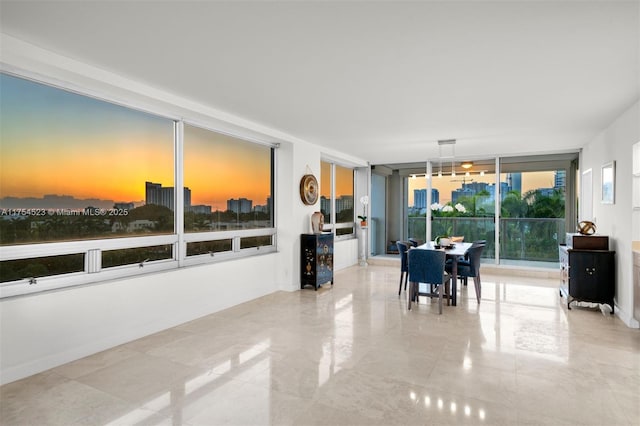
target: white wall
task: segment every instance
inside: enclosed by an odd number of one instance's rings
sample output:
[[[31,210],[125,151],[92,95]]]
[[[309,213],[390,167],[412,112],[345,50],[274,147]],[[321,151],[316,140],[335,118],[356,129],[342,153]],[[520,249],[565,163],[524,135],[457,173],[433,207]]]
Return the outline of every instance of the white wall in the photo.
[[[234,260],[213,265],[200,266],[100,284],[0,300],[0,333],[2,342],[0,367],[2,382],[6,383],[67,362],[188,321],[273,292],[278,288],[278,272],[272,265],[279,254],[274,254]]]
[[[0,300],[0,383],[6,383],[235,305],[279,290],[294,291],[299,289],[299,258],[300,234],[310,232],[309,215],[319,209],[319,203],[314,206],[304,206],[299,197],[299,181],[309,168],[319,177],[321,152],[319,147],[278,132],[189,101],[32,46],[0,33],[2,49],[1,64],[3,70],[63,84],[80,92],[109,97],[122,103],[175,117],[192,117],[214,128],[238,135],[280,144],[277,154],[276,175],[276,219],[278,252],[230,261],[45,293]],[[335,268],[340,269],[357,264],[358,240],[339,241],[335,246]],[[346,161],[364,166],[366,161],[345,156]],[[337,159],[342,153],[332,152]]]
[[[629,327],[639,327],[638,319],[633,319],[632,244],[632,232],[638,225],[633,223],[632,204],[632,145],[640,140],[640,102],[637,102],[588,144],[583,149],[580,161],[581,172],[592,168],[593,184],[593,212],[598,233],[610,236],[610,249],[616,251],[616,313]],[[602,204],[600,195],[601,181],[601,165],[615,160],[616,171],[615,204]]]

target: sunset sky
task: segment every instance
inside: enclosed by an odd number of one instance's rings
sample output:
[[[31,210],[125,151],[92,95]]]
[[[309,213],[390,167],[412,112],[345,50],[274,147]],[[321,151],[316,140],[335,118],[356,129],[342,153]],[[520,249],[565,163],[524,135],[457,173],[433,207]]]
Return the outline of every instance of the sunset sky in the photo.
[[[353,196],[354,191],[353,184],[354,186],[353,177],[353,171],[354,170],[336,165],[336,198],[339,198],[343,195],[349,195]],[[322,161],[321,166],[321,170],[319,182],[320,186],[320,195],[330,199],[331,193],[331,163]]]
[[[198,128],[185,125],[185,139],[184,158],[185,162],[184,181],[185,185],[191,189],[193,205],[203,204],[210,205],[215,209],[226,210],[226,200],[233,198],[237,199],[242,197],[253,200],[253,205],[266,205],[266,197],[270,196],[271,170],[270,164],[271,148]]]
[[[145,199],[145,182],[150,181],[167,187],[174,186],[174,166],[173,121],[0,73],[2,123],[0,127],[0,197],[41,197],[47,194],[70,195],[78,199],[94,198],[109,199],[119,202],[139,202]],[[185,138],[185,185],[191,189],[193,205],[203,204],[226,210],[226,199],[244,197],[253,200],[254,204],[265,204],[270,191],[270,148],[191,127]]]
[[[0,109],[0,197],[40,198],[47,194],[70,195],[77,199],[97,199],[139,203],[145,199],[145,182],[150,181],[166,187],[174,186],[174,121],[11,76],[0,74]],[[211,205],[213,210],[226,210],[227,199],[244,197],[253,201],[253,205],[264,205],[270,194],[271,173],[270,148],[185,124],[184,147],[184,184],[191,189],[192,205]],[[522,190],[553,186],[553,172],[535,172],[522,174]],[[336,196],[353,195],[353,170],[336,166]],[[451,191],[462,185],[459,175],[453,183],[450,177],[434,178],[434,184],[440,191],[441,204],[451,200]],[[320,172],[320,194],[330,198],[330,164],[323,162]],[[413,205],[413,189],[426,188],[425,178],[409,179],[409,206]],[[494,182],[494,175],[488,174],[484,177],[472,176],[475,181]]]
[[[554,178],[555,176],[553,171],[543,171],[539,172],[530,172],[522,173],[522,194],[532,189],[541,188],[550,188],[554,186]],[[440,178],[433,176],[433,188],[438,189],[440,198],[440,204],[445,204],[451,201],[451,192],[461,187],[463,183],[462,180],[464,176],[460,172],[456,177],[446,176]],[[408,179],[409,185],[409,196],[408,207],[414,204],[413,190],[427,188],[427,183],[425,177],[413,179]],[[495,183],[495,173],[487,173],[483,177],[477,174],[472,174],[468,179],[473,179],[473,182],[478,182]],[[502,173],[501,178],[502,183],[506,181],[506,174]],[[468,184],[472,181],[467,180]]]

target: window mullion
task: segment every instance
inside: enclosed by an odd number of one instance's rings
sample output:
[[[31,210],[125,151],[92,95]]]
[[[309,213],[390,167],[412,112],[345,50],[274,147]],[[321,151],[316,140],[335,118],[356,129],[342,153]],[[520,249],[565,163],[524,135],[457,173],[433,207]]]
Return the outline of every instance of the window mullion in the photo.
[[[336,226],[337,222],[336,207],[336,166],[334,162],[331,165],[331,218],[332,229],[334,236],[336,233]]]
[[[100,272],[101,268],[102,258],[102,254],[100,249],[92,249],[88,250],[85,258],[85,271],[88,273],[95,273]]]
[[[175,164],[174,168],[175,176],[175,208],[174,212],[175,218],[175,231],[178,237],[178,241],[175,247],[174,257],[178,262],[179,266],[183,266],[186,255],[186,244],[184,241],[184,154],[183,146],[184,138],[184,125],[183,121],[177,121],[174,126],[175,154],[174,152]]]

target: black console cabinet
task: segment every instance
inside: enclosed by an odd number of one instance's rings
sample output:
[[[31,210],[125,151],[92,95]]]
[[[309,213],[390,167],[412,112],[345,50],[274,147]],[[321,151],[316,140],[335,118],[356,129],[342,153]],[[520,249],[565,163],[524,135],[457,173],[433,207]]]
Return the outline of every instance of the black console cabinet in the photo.
[[[333,234],[301,234],[301,289],[308,285],[312,285],[316,291],[320,285],[329,282],[333,285],[333,253],[334,249],[333,242]]]
[[[562,284],[560,288],[560,295],[567,298],[567,306],[569,310],[572,301],[580,301],[607,304],[611,307],[611,314],[614,314],[615,276],[615,251],[608,251],[608,240],[604,243],[606,247],[600,243],[596,246],[601,249],[578,249],[574,248],[577,237],[573,236],[571,241],[568,234],[567,244],[559,247],[560,264],[562,276]],[[589,241],[595,242],[595,239]],[[591,238],[587,236],[583,238]]]

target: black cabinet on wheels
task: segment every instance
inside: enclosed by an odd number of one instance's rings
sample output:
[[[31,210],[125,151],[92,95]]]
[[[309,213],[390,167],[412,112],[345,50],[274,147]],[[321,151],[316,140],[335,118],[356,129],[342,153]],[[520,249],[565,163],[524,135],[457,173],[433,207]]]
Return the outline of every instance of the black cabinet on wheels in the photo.
[[[301,234],[301,289],[308,285],[312,285],[316,291],[320,285],[329,282],[333,285],[333,234]]]
[[[560,295],[567,298],[567,308],[571,309],[570,304],[574,301],[580,301],[604,304],[608,304],[611,308],[611,314],[614,314],[615,278],[615,251],[608,251],[608,237],[596,237],[567,234],[567,244],[559,246],[560,263],[562,278],[562,284],[560,288]]]

